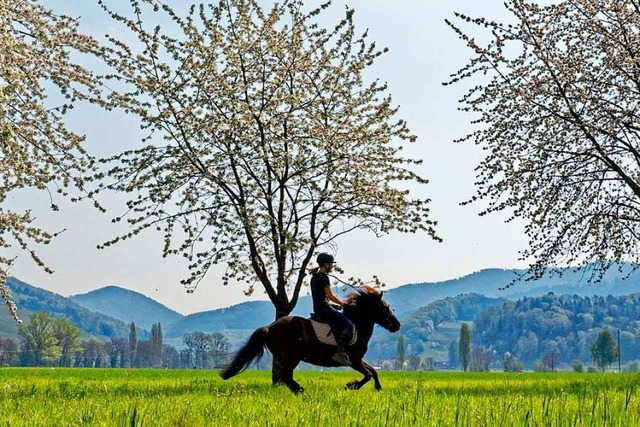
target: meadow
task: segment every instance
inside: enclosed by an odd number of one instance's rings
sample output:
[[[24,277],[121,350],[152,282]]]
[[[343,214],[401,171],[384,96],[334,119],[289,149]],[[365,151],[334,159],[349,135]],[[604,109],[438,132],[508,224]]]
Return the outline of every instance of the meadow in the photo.
[[[268,371],[248,371],[228,381],[222,381],[215,371],[177,370],[0,368],[0,425],[11,426],[206,426],[480,426],[627,426],[640,425],[639,376],[635,374],[583,374],[501,373],[381,372],[382,391],[376,392],[370,383],[359,391],[345,391],[342,386],[359,374],[350,371],[297,372],[296,378],[307,390],[296,396],[284,387],[272,387]]]

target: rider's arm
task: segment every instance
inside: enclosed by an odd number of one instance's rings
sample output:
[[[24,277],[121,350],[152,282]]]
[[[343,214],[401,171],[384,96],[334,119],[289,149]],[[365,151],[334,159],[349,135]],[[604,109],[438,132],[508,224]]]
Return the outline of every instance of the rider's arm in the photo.
[[[333,302],[341,306],[345,305],[344,304],[344,301],[336,296],[332,291],[330,286],[325,286],[325,293],[328,299]]]

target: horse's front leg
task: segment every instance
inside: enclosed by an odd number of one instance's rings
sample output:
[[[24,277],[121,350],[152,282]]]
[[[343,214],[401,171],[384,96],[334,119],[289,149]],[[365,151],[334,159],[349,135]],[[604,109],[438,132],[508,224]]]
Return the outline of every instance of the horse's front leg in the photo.
[[[351,367],[355,370],[363,374],[364,378],[361,380],[356,379],[346,384],[346,389],[356,390],[360,389],[364,385],[371,380],[371,379],[375,374],[376,384],[377,384],[376,388],[378,388],[379,383],[377,380],[377,375],[373,369],[361,359],[352,362]]]
[[[363,364],[368,370],[372,376],[374,381],[374,385],[376,390],[381,390],[382,388],[381,384],[379,380],[377,371],[370,365],[363,361],[362,362]]]

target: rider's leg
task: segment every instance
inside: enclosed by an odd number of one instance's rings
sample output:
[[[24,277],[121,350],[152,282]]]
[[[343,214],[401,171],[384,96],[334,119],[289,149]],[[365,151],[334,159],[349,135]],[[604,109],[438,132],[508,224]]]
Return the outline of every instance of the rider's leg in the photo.
[[[343,365],[348,366],[351,364],[348,355],[347,348],[353,337],[353,325],[343,313],[336,312],[335,320],[337,325],[341,331],[340,334],[336,336],[336,341],[338,345],[337,349],[332,359]]]
[[[347,347],[351,340],[353,335],[353,325],[349,319],[341,312],[327,306],[326,309],[319,313],[323,319],[329,323],[334,331],[335,337],[338,347],[332,358],[339,363],[346,366],[350,365],[349,359],[347,353]]]

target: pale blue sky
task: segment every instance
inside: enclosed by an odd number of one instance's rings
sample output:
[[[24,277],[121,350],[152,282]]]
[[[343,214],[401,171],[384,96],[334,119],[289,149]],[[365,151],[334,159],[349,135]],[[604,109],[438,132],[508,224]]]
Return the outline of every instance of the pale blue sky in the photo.
[[[347,2],[356,9],[355,22],[361,30],[368,28],[371,39],[390,49],[371,70],[372,74],[388,82],[394,101],[401,106],[400,114],[418,136],[418,142],[406,151],[413,156],[424,160],[423,173],[432,182],[423,190],[432,200],[433,218],[439,221],[438,234],[445,239],[443,243],[432,242],[427,235],[392,234],[380,240],[362,232],[349,235],[340,240],[336,257],[348,276],[369,277],[376,274],[391,287],[418,282],[447,280],[488,267],[522,267],[517,251],[526,245],[522,224],[504,224],[505,215],[478,218],[481,205],[463,206],[458,204],[474,194],[474,168],[482,155],[477,147],[452,143],[468,131],[470,117],[456,110],[462,87],[443,87],[441,83],[467,61],[470,53],[444,22],[444,18],[453,18],[453,11],[498,18],[507,16],[501,0],[405,1],[361,0]],[[89,206],[60,203],[61,212],[49,212],[48,194],[24,192],[14,196],[10,202],[15,208],[30,207],[38,214],[38,224],[52,230],[68,229],[50,245],[38,252],[56,272],[52,277],[41,271],[22,253],[10,273],[22,280],[64,295],[82,293],[107,285],[116,285],[143,293],[184,314],[222,307],[248,300],[242,295],[243,285],[222,287],[219,271],[212,271],[193,294],[187,294],[178,282],[185,274],[185,265],[176,258],[161,259],[162,235],[151,232],[105,250],[95,249],[97,243],[107,240],[125,228],[109,223],[112,217],[124,211],[122,201],[112,197],[103,201],[111,211],[106,215],[100,214]],[[87,148],[95,155],[111,154],[139,144],[139,131],[135,121],[118,113],[105,113],[94,107],[75,110],[69,118],[69,125],[79,133],[87,133]],[[85,0],[64,2],[64,13],[82,17],[83,28],[97,36],[112,31],[112,24]],[[327,18],[344,14],[344,2],[336,2]],[[267,299],[259,289],[254,298]],[[48,1],[58,9],[62,2]]]

